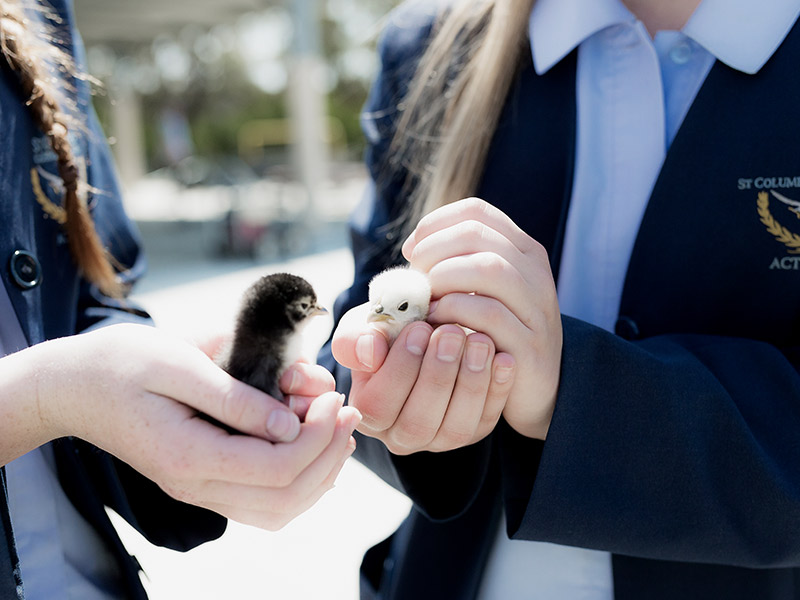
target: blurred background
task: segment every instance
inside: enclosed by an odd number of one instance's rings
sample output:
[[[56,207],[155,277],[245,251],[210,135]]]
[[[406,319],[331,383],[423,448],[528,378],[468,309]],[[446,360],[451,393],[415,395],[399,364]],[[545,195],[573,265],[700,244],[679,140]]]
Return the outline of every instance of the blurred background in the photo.
[[[199,338],[230,328],[243,290],[264,273],[289,270],[309,279],[328,308],[353,277],[345,220],[363,193],[366,177],[361,161],[364,144],[357,119],[377,66],[374,46],[386,14],[397,2],[390,0],[74,0],[78,25],[85,42],[90,75],[97,79],[94,103],[116,159],[128,211],[142,231],[150,270],[135,291],[134,300],[150,311],[159,326],[186,337]],[[392,532],[409,510],[409,502],[351,459],[335,486],[314,508],[275,534],[232,523],[224,537],[183,555],[153,547],[115,518],[128,549],[139,558],[146,574],[144,582],[152,599],[253,598],[351,600],[358,598],[358,566],[365,550]],[[312,359],[330,332],[332,320],[320,318],[308,335],[307,353]]]
[[[301,224],[312,228],[347,212],[359,195],[354,190],[364,179],[360,161],[364,145],[358,118],[377,64],[373,47],[384,17],[395,3],[391,0],[196,0],[192,2],[153,0],[75,0],[77,20],[87,48],[89,71],[102,85],[96,86],[95,107],[110,141],[126,191],[131,214],[149,235],[151,223],[217,221],[219,226],[206,228],[208,252],[235,257],[268,258],[297,252],[302,240],[287,231]]]

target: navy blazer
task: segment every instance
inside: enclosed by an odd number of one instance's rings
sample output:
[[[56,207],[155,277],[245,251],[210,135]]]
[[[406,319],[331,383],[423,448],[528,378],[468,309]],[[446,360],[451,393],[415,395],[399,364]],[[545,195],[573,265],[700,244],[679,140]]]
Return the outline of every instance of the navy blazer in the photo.
[[[0,129],[3,133],[3,149],[0,153],[0,275],[29,345],[114,322],[127,321],[149,322],[149,316],[127,303],[107,298],[78,275],[56,216],[62,195],[49,183],[57,173],[55,158],[44,135],[33,124],[20,89],[4,60],[0,79]],[[152,483],[121,462],[78,439],[63,439],[53,443],[61,484],[77,508],[98,531],[119,562],[129,598],[145,598],[138,574],[138,564],[124,549],[103,508],[110,506],[153,542],[183,551],[222,534],[227,521],[215,514],[173,500]],[[80,167],[91,187],[89,202],[98,232],[117,261],[128,269],[123,277],[131,284],[143,273],[145,264],[137,231],[124,213],[120,192],[108,147],[92,110],[87,82],[74,80],[75,91],[70,95],[87,122],[85,130],[73,127],[70,138]],[[19,571],[8,513],[5,474],[0,468],[0,600],[16,599]],[[73,24],[71,0],[49,0],[49,4],[63,17],[64,25],[59,31],[65,49],[74,53],[79,69],[84,68],[83,47]],[[16,251],[26,251],[36,258],[42,282],[29,288],[11,260]]]
[[[759,74],[748,76],[716,62],[669,150],[643,218],[628,269],[615,333],[565,316],[561,382],[547,442],[525,439],[501,421],[491,436],[472,446],[443,454],[390,455],[379,441],[360,436],[356,457],[415,501],[411,516],[394,538],[369,552],[362,567],[366,591],[373,586],[383,599],[474,598],[502,507],[510,537],[611,551],[616,599],[800,599],[800,222],[800,214],[773,194],[800,201],[800,87],[794,75],[800,54],[800,26],[796,26]],[[547,249],[557,274],[572,182],[575,134],[575,52],[544,75],[535,74],[528,52],[506,102],[477,194],[500,208]],[[401,98],[431,30],[435,9],[430,3],[415,2],[402,6],[390,20],[380,42],[381,69],[365,108],[363,122],[369,145],[366,158],[373,184],[350,221],[356,269],[354,284],[337,300],[335,318],[367,299],[367,281],[389,263],[397,231],[393,225],[407,199],[403,189],[405,173],[391,162],[388,150]],[[326,345],[320,360],[333,370],[343,392],[350,386],[348,372],[335,364]]]

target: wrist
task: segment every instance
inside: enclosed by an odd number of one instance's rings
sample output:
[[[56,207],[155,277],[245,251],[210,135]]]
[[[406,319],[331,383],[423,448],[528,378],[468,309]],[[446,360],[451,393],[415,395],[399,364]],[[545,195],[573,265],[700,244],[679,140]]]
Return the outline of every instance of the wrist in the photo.
[[[28,452],[61,435],[53,414],[53,404],[47,382],[51,377],[49,372],[51,366],[50,349],[43,343],[20,351],[0,359],[0,423],[2,423],[2,435],[0,435],[0,464],[4,464]]]
[[[503,413],[504,418],[511,428],[521,435],[533,439],[545,440],[552,420],[555,406],[555,397],[534,414],[529,411],[520,411],[514,410],[515,404],[508,404]]]

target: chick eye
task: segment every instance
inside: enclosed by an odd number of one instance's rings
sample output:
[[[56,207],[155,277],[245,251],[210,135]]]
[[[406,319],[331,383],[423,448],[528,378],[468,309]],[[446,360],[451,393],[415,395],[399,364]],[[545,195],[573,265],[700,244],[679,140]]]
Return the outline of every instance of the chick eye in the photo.
[[[304,311],[308,310],[309,306],[309,303],[307,302],[302,302],[300,305],[301,309]]]
[[[407,301],[404,301],[406,302],[402,302],[398,307],[398,310],[402,312],[404,312],[408,309],[409,305]]]

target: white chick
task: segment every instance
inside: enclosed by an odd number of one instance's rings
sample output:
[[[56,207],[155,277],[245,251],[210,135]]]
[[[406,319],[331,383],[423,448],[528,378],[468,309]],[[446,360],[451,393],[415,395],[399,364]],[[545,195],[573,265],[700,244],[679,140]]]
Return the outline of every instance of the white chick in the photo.
[[[369,285],[369,295],[370,311],[367,317],[367,321],[386,336],[390,344],[395,340],[403,328],[409,323],[426,319],[429,308],[431,293],[430,283],[427,275],[407,267],[395,267],[386,270],[373,277]]]

